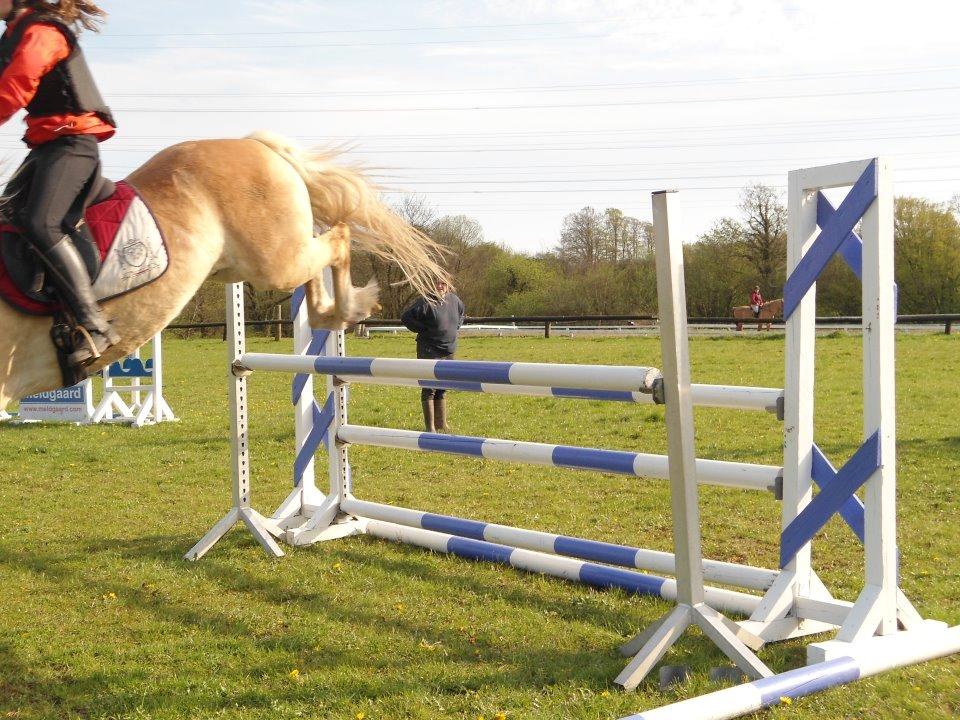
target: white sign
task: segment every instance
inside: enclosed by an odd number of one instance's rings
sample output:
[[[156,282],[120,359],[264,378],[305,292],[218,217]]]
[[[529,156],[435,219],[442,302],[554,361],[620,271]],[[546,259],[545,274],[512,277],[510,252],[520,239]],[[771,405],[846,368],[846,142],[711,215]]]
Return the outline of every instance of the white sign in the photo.
[[[53,421],[83,423],[90,422],[94,412],[91,380],[87,379],[74,386],[45,392],[24,398],[20,402],[19,421]]]

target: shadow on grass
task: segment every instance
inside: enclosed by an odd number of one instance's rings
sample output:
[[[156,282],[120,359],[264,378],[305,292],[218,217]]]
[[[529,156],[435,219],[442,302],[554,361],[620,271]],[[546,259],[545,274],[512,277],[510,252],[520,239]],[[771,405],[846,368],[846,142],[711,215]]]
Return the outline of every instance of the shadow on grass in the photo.
[[[32,675],[9,646],[0,645],[0,689],[16,688],[0,695],[0,710],[38,717],[115,717],[134,712],[162,714],[173,707],[184,716],[211,715],[239,708],[255,712],[287,704],[313,707],[320,696],[349,709],[356,702],[430,694],[450,697],[495,686],[499,694],[555,686],[605,690],[624,664],[615,647],[667,611],[670,605],[654,598],[639,598],[624,612],[624,602],[609,602],[621,591],[600,591],[491,564],[474,576],[464,560],[370,538],[349,538],[317,548],[296,549],[287,573],[273,571],[279,566],[263,558],[246,533],[234,531],[203,561],[191,564],[181,558],[195,539],[182,534],[102,539],[67,553],[63,548],[0,547],[0,564],[55,582],[66,595],[80,588],[86,597],[114,593],[131,633],[119,633],[110,641],[123,652],[124,664],[105,662],[98,671],[49,672],[63,655],[84,657],[90,637],[71,640],[69,623],[57,651],[35,643]],[[725,661],[708,640],[695,632],[685,637],[670,661],[687,663],[699,674]],[[173,674],[152,674],[148,662],[125,659],[142,634],[148,638],[173,638],[164,661],[184,668]],[[531,631],[522,648],[482,612],[517,616]],[[772,665],[802,664],[802,648],[787,645],[764,654]],[[432,611],[430,602],[402,613],[389,612],[395,597],[412,594],[435,601],[440,613]],[[458,627],[456,605],[477,606],[476,628]],[[143,581],[145,575],[185,577],[172,591]],[[190,636],[190,647],[203,647],[200,665],[182,649],[177,639]],[[558,631],[588,638],[573,648],[555,640]],[[292,667],[302,668],[311,684],[284,681]],[[415,654],[422,644],[442,646],[441,655]],[[530,585],[516,587],[513,576],[497,582],[499,574],[530,578]],[[351,569],[346,578],[330,572],[334,561]],[[551,594],[565,585],[572,590],[558,598]],[[220,659],[238,657],[245,660],[219,666]],[[296,622],[296,617],[311,617],[311,623]]]
[[[84,656],[90,637],[73,639],[67,622],[58,649],[32,645],[31,673],[8,646],[0,646],[2,672],[0,709],[30,717],[113,717],[133,712],[157,712],[174,707],[187,716],[241,707],[250,710],[315,702],[319,693],[342,701],[434,693],[452,695],[493,685],[506,691],[559,684],[604,689],[624,664],[614,647],[568,650],[556,647],[547,632],[524,649],[506,648],[496,629],[482,627],[474,635],[441,623],[427,609],[394,616],[364,596],[364,583],[320,577],[332,557],[359,570],[382,587],[393,588],[398,577],[421,587],[414,590],[447,603],[462,601],[482,607],[509,605],[505,612],[525,613],[525,617],[550,616],[549,622],[580,623],[629,635],[667,610],[667,604],[647,599],[640,606],[644,620],[631,622],[615,605],[603,608],[591,590],[560,599],[548,597],[542,585],[525,588],[504,587],[444,571],[448,558],[397,546],[374,549],[381,541],[358,538],[338,543],[334,552],[323,556],[324,568],[296,567],[294,573],[316,572],[320,583],[299,584],[280,573],[263,574],[272,563],[250,560],[260,549],[247,546],[249,539],[236,532],[212,556],[195,565],[180,559],[193,538],[170,536],[107,539],[66,554],[60,549],[0,548],[0,565],[27,571],[61,587],[64,595],[81,591],[85,597],[116,593],[117,611],[129,615],[130,636],[120,633],[110,641],[126,652],[140,634],[195,638],[193,642],[210,644],[203,657],[244,657],[250,660],[218,671],[215,683],[196,678],[197,666],[175,675],[152,675],[148,666],[107,663],[95,670],[52,670],[63,656]],[[369,639],[359,647],[321,641],[292,623],[277,630],[249,611],[266,602],[276,607],[271,614],[312,616],[355,637],[360,627]],[[193,575],[203,581],[192,596],[158,591],[142,581],[145,568]],[[386,638],[408,648],[423,642],[442,644],[444,655],[410,659],[383,647]],[[264,682],[263,678],[285,678],[293,666],[316,675],[322,687]],[[703,665],[718,660],[705,639],[691,636],[683,649]],[[145,614],[161,624],[159,628],[140,629]],[[357,602],[344,601],[344,586],[353,588]],[[211,596],[232,598],[219,607],[210,601]],[[109,578],[88,569],[110,567]],[[176,643],[168,660],[176,663]],[[236,597],[247,611],[238,613]]]
[[[897,440],[897,448],[902,449],[911,448],[928,455],[933,454],[938,450],[960,452],[960,435],[937,438],[922,437],[910,438],[899,437]]]
[[[644,616],[626,618],[602,604],[600,597],[605,594],[624,595],[620,590],[602,591],[496,564],[479,563],[371,538],[360,537],[341,540],[325,547],[332,552],[320,557],[317,548],[298,548],[293,553],[313,555],[306,562],[321,560],[325,567],[314,569],[318,576],[331,562],[348,563],[389,587],[399,578],[416,581],[426,595],[467,599],[479,607],[501,604],[512,605],[516,612],[531,612],[604,631],[613,628],[629,635],[670,608],[668,604],[656,598],[637,596],[635,610]],[[267,576],[235,566],[234,561],[250,556],[249,539],[238,531],[217,547],[218,556],[214,554],[197,563],[186,563],[180,559],[180,548],[187,547],[188,541],[179,544],[177,555],[171,556],[172,537],[107,540],[88,546],[88,552],[118,554],[126,559],[159,561],[178,570],[184,569],[202,575],[225,591],[249,593],[259,601],[286,607],[297,605],[311,613],[322,613],[338,621],[367,623],[385,621],[380,615],[349,608],[335,599],[336,587],[309,590],[292,584],[276,574]],[[406,628],[413,639],[436,634],[434,625],[390,618],[388,627],[393,631]],[[519,588],[492,584],[489,575],[491,567],[519,579],[530,579],[530,586]],[[486,579],[469,577],[446,571],[449,563],[465,568],[474,564],[486,567]],[[568,598],[559,599],[549,596],[547,591],[565,586],[577,588],[577,593]],[[536,577],[547,586],[533,584]],[[471,645],[468,649],[472,655],[478,647]]]

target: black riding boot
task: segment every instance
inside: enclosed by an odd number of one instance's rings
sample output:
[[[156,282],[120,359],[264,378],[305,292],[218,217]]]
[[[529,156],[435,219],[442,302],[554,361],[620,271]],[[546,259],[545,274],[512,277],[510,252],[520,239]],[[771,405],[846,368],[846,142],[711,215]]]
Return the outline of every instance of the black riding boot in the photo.
[[[120,338],[103,314],[97,303],[92,290],[91,280],[81,257],[68,236],[64,236],[56,245],[40,254],[49,272],[50,279],[56,287],[60,300],[74,315],[77,325],[76,349],[68,358],[72,366],[83,366],[95,361],[107,349],[118,342]]]

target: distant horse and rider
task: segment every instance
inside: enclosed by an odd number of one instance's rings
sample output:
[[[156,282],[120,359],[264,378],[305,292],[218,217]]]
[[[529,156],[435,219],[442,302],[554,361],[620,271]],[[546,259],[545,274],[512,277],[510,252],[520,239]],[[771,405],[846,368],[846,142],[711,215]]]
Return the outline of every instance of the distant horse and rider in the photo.
[[[771,320],[782,317],[783,307],[783,299],[777,299],[769,301],[764,300],[760,291],[760,285],[754,287],[750,297],[750,305],[734,306],[732,310],[732,317],[737,320],[736,331],[742,331],[745,320],[758,320],[757,327],[758,331],[771,329]]]

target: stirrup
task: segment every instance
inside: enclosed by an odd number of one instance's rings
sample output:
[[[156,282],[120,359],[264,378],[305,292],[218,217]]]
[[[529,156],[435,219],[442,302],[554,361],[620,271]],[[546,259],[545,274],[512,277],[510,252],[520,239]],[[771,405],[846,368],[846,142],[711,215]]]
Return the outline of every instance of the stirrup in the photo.
[[[71,365],[79,367],[85,367],[95,362],[102,357],[103,352],[119,341],[119,335],[109,327],[105,332],[96,331],[96,335],[103,339],[103,345],[99,346],[93,334],[82,325],[78,324],[73,328],[74,338],[74,347],[78,348],[68,356],[68,360]]]

